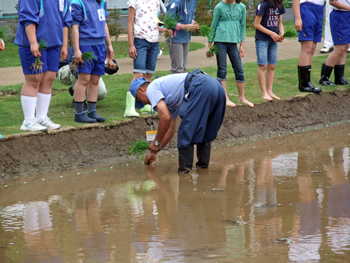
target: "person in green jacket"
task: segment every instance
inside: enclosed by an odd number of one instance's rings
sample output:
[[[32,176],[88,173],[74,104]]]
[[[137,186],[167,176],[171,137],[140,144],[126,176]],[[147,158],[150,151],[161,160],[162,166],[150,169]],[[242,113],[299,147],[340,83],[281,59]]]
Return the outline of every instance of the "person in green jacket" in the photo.
[[[254,107],[254,104],[245,99],[244,92],[244,84],[245,80],[244,76],[244,72],[241,59],[244,55],[244,44],[246,28],[246,6],[239,0],[224,0],[215,6],[212,24],[211,26],[214,30],[214,34],[213,41],[218,50],[216,55],[218,68],[217,71],[217,79],[220,81],[226,92],[226,105],[228,106],[235,107],[236,105],[232,102],[229,99],[226,88],[227,62],[226,56],[228,55],[232,65],[234,72],[239,95],[239,102],[249,105],[250,107]],[[209,42],[208,47],[208,52],[213,43]],[[212,57],[211,53],[207,52],[207,57]],[[240,44],[239,48],[236,44]]]

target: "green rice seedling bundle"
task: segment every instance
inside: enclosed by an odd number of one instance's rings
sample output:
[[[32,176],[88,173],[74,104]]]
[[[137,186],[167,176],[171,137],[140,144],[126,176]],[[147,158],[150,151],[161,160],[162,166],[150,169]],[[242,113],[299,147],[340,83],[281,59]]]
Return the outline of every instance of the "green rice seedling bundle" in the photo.
[[[218,49],[217,46],[211,46],[211,47],[208,52],[211,56],[216,55],[218,53]]]
[[[88,63],[88,64],[92,62],[93,60],[97,58],[94,54],[94,52],[92,51],[87,51],[82,54],[82,61],[83,59],[84,63]],[[74,59],[71,64],[71,70],[73,71],[77,69],[77,64]]]
[[[40,59],[40,57],[37,57],[33,66],[34,69],[33,69],[35,72],[40,73],[42,72],[43,64]],[[42,52],[42,50],[48,48],[47,44],[46,44],[45,40],[41,40],[39,44],[39,52]]]
[[[295,29],[289,29],[284,33],[283,37],[286,38],[291,39],[295,39],[299,36],[298,35]]]
[[[207,37],[207,38],[209,42],[213,42],[214,33],[214,29],[209,26],[205,24],[199,26],[199,30],[201,35]]]
[[[166,29],[174,29],[180,20],[179,16],[177,15],[173,17],[168,13],[165,17],[165,24],[164,22]]]
[[[7,39],[7,31],[8,27],[7,26],[3,27],[0,31],[0,39],[3,39],[5,42]]]
[[[150,145],[149,143],[143,140],[139,139],[132,144],[132,145],[128,147],[129,153],[130,154],[138,156],[141,156],[143,160],[143,157],[144,151],[148,150]]]

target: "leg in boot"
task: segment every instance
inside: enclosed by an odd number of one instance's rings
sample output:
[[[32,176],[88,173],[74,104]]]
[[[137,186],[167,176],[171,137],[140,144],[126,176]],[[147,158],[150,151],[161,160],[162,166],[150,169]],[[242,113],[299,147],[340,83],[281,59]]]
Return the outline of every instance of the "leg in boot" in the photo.
[[[192,145],[188,146],[190,147],[184,148],[178,148],[179,156],[179,167],[178,172],[181,173],[187,173],[192,169],[193,163],[194,146]]]
[[[124,113],[124,117],[138,117],[139,115],[140,114],[136,112],[135,107],[135,99],[132,94],[128,91],[127,93],[126,100],[126,108]]]
[[[298,70],[299,86],[299,90],[302,92],[308,92],[319,93],[323,90],[322,89],[313,85],[310,80],[311,70],[311,66],[298,66]]]
[[[95,123],[96,121],[96,120],[91,118],[87,116],[85,111],[84,110],[84,102],[76,102],[75,100],[74,104],[75,110],[75,116],[74,120],[75,122],[88,123]]]
[[[209,164],[210,158],[211,146],[211,142],[206,142],[208,143],[203,143],[197,144],[197,154],[198,162],[196,163],[196,167],[199,168],[207,168]]]
[[[350,82],[347,81],[344,76],[345,65],[335,65],[334,68],[334,83],[337,85],[345,85],[350,84]]]
[[[87,108],[87,116],[90,118],[94,119],[98,122],[104,122],[105,120],[105,118],[98,115],[96,111],[96,106],[97,102],[94,102],[88,101]]]
[[[333,69],[333,67],[328,66],[324,63],[322,64],[321,73],[321,77],[319,81],[319,85],[320,84],[324,86],[336,86],[335,84],[330,81],[330,79],[329,79]]]

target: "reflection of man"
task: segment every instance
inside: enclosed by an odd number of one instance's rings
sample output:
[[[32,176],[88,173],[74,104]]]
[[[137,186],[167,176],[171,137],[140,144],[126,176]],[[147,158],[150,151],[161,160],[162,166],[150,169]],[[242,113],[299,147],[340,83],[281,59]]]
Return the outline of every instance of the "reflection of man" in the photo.
[[[79,72],[71,70],[71,62],[73,61],[74,57],[74,50],[72,45],[68,50],[68,55],[66,60],[62,61],[59,62],[59,69],[57,73],[56,78],[59,82],[66,85],[70,85],[69,91],[72,96],[74,95],[74,87],[77,81],[77,73]],[[105,73],[109,74],[110,75],[115,74],[119,69],[119,68],[115,60],[111,60],[113,61],[106,61],[105,68]],[[105,98],[107,93],[106,87],[104,82],[102,78],[99,79],[98,88],[99,86],[98,93],[98,99],[96,100],[101,100]]]
[[[206,168],[209,163],[211,143],[216,137],[222,123],[225,113],[226,97],[224,89],[218,81],[212,77],[198,69],[190,73],[175,74],[166,76],[156,79],[150,83],[146,79],[142,78],[135,79],[130,86],[130,91],[136,100],[135,107],[140,109],[146,104],[150,104],[159,114],[160,118],[157,135],[149,147],[149,151],[144,162],[152,164],[155,160],[156,154],[167,145],[175,133],[178,115],[182,120],[178,130],[178,140],[177,144],[179,155],[179,172],[189,172],[192,168],[193,164],[194,144],[197,144],[197,153],[198,161],[195,165],[200,168]]]

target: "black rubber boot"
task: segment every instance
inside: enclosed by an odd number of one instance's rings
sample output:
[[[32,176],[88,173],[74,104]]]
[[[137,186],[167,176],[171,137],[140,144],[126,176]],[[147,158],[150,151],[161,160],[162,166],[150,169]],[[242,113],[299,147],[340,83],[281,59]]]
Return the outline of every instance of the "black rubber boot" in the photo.
[[[319,85],[320,84],[324,86],[336,86],[335,84],[330,81],[330,79],[329,79],[333,69],[333,67],[328,66],[324,63],[322,64],[321,73],[321,77],[319,81]]]
[[[194,146],[192,145],[188,146],[190,147],[184,148],[178,148],[179,156],[179,167],[178,172],[181,173],[188,173],[192,168],[193,164]]]
[[[302,92],[308,92],[319,93],[323,90],[321,88],[317,87],[316,87],[311,83],[310,78],[311,70],[311,66],[298,66],[298,70],[299,86],[299,90]]]
[[[105,120],[105,118],[100,116],[97,114],[96,110],[94,110],[90,112],[87,112],[87,116],[92,119],[94,119],[98,122],[104,122]]]
[[[349,82],[345,79],[344,74],[345,65],[335,65],[334,68],[334,83],[338,85],[345,85],[350,84],[350,82]]]
[[[208,143],[203,143],[197,144],[197,154],[198,162],[196,163],[196,167],[199,168],[207,168],[209,164],[211,149],[211,142],[206,142]]]

